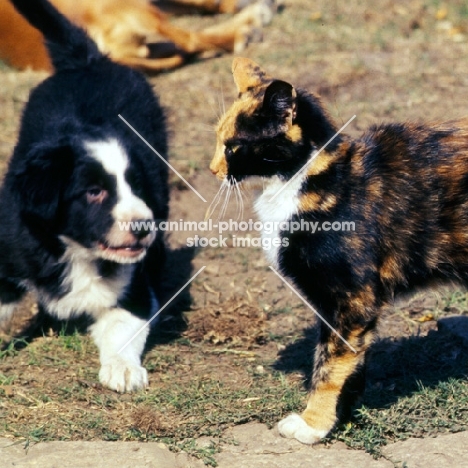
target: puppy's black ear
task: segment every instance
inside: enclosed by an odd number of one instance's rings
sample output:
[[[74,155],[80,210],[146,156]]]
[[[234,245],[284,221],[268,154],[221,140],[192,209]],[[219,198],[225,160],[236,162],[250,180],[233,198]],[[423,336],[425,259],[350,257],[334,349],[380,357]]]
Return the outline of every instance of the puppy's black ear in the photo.
[[[50,147],[37,147],[31,150],[25,159],[23,166],[16,171],[14,179],[14,189],[21,201],[21,208],[24,215],[45,221],[52,221],[56,218],[61,198],[68,183],[74,166],[74,153],[69,145]]]
[[[266,89],[264,97],[262,110],[269,115],[276,115],[281,121],[285,120],[287,124],[291,124],[295,117],[296,111],[296,92],[293,86],[286,82],[279,80],[275,80]]]

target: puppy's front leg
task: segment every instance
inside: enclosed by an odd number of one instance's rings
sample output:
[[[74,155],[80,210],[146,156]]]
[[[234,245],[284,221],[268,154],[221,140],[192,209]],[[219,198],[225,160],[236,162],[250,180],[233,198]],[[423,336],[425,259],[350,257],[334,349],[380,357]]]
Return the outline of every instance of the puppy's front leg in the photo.
[[[99,377],[101,384],[119,392],[126,392],[141,389],[148,385],[147,371],[141,365],[141,357],[149,330],[145,320],[140,319],[124,309],[114,308],[101,315],[90,329],[91,335],[99,349],[101,366]],[[134,335],[140,330],[142,331],[136,336]]]
[[[0,278],[0,322],[8,320],[14,312],[17,305],[21,300],[26,293],[26,289],[22,286],[18,285],[10,280],[5,278]]]

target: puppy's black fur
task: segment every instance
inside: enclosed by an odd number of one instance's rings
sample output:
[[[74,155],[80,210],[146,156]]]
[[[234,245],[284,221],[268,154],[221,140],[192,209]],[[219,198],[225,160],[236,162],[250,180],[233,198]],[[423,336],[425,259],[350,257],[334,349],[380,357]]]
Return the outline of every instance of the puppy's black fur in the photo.
[[[56,72],[33,90],[23,114],[18,142],[8,167],[0,193],[0,318],[12,312],[15,305],[28,290],[35,292],[42,307],[51,314],[63,319],[79,314],[88,314],[96,321],[91,331],[101,353],[101,383],[120,391],[136,389],[146,384],[146,371],[140,367],[140,357],[147,332],[143,332],[120,353],[121,348],[157,309],[157,300],[154,293],[159,269],[164,259],[164,241],[153,232],[136,228],[122,229],[120,222],[166,220],[168,212],[167,166],[119,119],[119,114],[131,123],[161,155],[167,152],[166,129],[163,112],[149,85],[140,73],[113,62],[99,52],[97,47],[84,31],[72,24],[46,0],[13,0],[14,7],[35,27],[43,33]]]

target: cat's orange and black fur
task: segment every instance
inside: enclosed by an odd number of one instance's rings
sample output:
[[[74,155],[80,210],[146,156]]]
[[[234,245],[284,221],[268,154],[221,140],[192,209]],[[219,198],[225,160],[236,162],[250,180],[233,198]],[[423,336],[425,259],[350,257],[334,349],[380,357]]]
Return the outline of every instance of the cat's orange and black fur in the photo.
[[[233,74],[240,96],[221,119],[217,131],[217,149],[210,168],[219,178],[238,181],[255,176],[264,177],[265,189],[256,202],[256,211],[262,221],[294,220],[355,222],[355,231],[339,232],[293,232],[279,231],[277,235],[289,240],[270,254],[270,259],[284,276],[290,279],[336,330],[337,335],[322,323],[315,357],[311,392],[303,415],[290,415],[279,423],[280,434],[308,443],[315,443],[332,429],[359,390],[366,352],[373,340],[379,315],[383,305],[392,303],[395,294],[440,281],[468,284],[468,119],[438,124],[401,123],[373,126],[357,140],[340,133],[315,159],[310,157],[335,135],[337,128],[316,96],[270,77],[255,63],[238,57],[233,64]],[[277,193],[308,160],[310,165],[281,192]],[[338,334],[348,342],[354,350],[341,340]]]

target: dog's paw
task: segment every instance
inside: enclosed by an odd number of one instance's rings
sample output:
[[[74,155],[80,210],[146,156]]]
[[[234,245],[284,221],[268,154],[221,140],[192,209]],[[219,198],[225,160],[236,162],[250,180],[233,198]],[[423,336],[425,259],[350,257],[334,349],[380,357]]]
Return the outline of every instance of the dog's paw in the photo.
[[[145,368],[117,357],[102,365],[99,374],[99,379],[102,385],[121,393],[133,391],[145,388],[148,384],[147,372]]]
[[[272,8],[271,0],[260,0],[255,3],[248,6],[233,18],[229,23],[230,27],[235,26],[236,31],[232,50],[237,54],[242,53],[250,43],[259,42],[263,41],[263,27],[271,22],[275,11]]]
[[[233,50],[235,54],[241,54],[247,47],[251,43],[258,42],[262,42],[263,34],[261,28],[259,28],[248,26],[242,26],[237,32],[234,44]]]
[[[328,431],[326,430],[319,430],[309,426],[301,416],[293,413],[282,420],[278,424],[279,433],[284,437],[289,438],[293,438],[304,444],[314,444],[318,442],[327,435]]]
[[[247,7],[242,12],[250,15],[253,20],[252,23],[258,27],[265,26],[271,23],[275,12],[274,6],[270,0],[261,0],[256,3]]]

